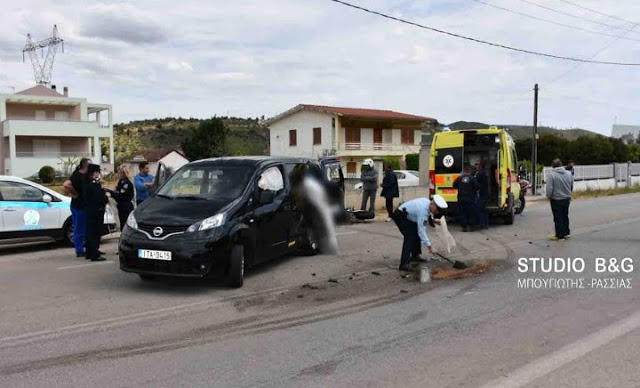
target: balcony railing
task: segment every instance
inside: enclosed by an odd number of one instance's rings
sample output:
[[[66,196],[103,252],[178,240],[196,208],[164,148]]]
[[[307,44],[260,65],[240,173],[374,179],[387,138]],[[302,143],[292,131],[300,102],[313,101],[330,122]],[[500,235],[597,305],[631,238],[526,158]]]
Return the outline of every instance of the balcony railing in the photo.
[[[11,115],[6,118],[6,120],[10,120],[33,121],[46,121],[69,122],[98,122],[95,120],[84,120],[69,118],[48,118],[50,117],[44,118],[37,118],[33,116],[17,116]]]
[[[87,152],[69,152],[59,151],[43,152],[37,151],[39,152],[16,152],[16,157],[43,158],[54,158],[75,157],[79,158],[86,157],[92,156]]]
[[[411,144],[403,144],[381,143],[360,143],[348,142],[344,143],[340,146],[340,150],[351,150],[374,151],[395,151],[399,152],[403,151],[414,152],[418,152],[415,150],[419,150],[420,146]]]

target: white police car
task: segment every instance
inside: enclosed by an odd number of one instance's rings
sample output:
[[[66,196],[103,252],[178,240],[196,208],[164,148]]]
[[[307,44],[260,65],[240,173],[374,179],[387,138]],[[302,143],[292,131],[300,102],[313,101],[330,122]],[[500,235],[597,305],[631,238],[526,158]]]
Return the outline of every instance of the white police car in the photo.
[[[0,175],[0,246],[21,243],[56,241],[71,243],[73,234],[73,227],[71,219],[70,198],[38,184],[17,177]],[[105,211],[103,235],[114,232],[116,228],[115,218],[109,206]]]

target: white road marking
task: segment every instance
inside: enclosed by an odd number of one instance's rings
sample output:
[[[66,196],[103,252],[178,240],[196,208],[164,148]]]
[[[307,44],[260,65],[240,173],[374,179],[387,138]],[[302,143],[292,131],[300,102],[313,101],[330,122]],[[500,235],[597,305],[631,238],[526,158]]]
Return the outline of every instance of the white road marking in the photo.
[[[58,270],[71,269],[75,268],[79,268],[91,266],[115,263],[112,261],[103,261],[101,262],[93,262],[84,264],[68,266],[61,267],[55,268]]]
[[[515,388],[524,386],[558,369],[564,365],[584,356],[588,353],[611,342],[616,339],[634,330],[640,328],[640,311],[628,317],[612,324],[603,329],[585,337],[554,352],[546,356],[541,357],[534,361],[526,365],[515,370],[506,377],[501,377],[483,385],[481,388]]]
[[[359,232],[355,231],[351,231],[349,232],[342,232],[334,234],[337,236],[340,236],[356,234]]]

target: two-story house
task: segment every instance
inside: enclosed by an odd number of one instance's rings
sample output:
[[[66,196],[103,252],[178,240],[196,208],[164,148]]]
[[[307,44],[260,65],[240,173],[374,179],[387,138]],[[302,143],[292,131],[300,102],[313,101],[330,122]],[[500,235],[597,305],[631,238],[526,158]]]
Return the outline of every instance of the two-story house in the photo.
[[[419,153],[420,149],[421,133],[423,125],[436,125],[437,121],[432,118],[401,113],[388,110],[361,109],[301,104],[264,122],[270,131],[270,154],[281,156],[298,156],[316,158],[324,155],[331,154],[339,156],[349,178],[358,178],[362,162],[368,158],[396,157],[403,163],[407,154]]]
[[[64,164],[82,157],[90,157],[94,163],[102,165],[104,170],[112,171],[114,161],[112,111],[111,105],[90,103],[84,98],[72,98],[68,96],[68,88],[64,88],[63,95],[56,91],[55,86],[49,87],[38,85],[26,90],[12,94],[0,94],[0,174],[28,177],[37,173],[41,167],[47,165],[62,171]],[[107,152],[103,156],[103,146]]]

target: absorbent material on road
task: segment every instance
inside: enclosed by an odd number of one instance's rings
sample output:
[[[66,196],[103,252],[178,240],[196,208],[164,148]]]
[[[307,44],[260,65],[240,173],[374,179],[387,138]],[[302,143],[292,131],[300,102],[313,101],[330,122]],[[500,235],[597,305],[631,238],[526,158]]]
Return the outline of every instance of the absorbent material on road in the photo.
[[[448,230],[447,223],[445,217],[440,217],[440,225],[436,224],[435,229],[436,227],[436,232],[440,240],[444,243],[447,250],[447,254],[451,252],[451,248],[456,247],[456,243],[453,237]]]

